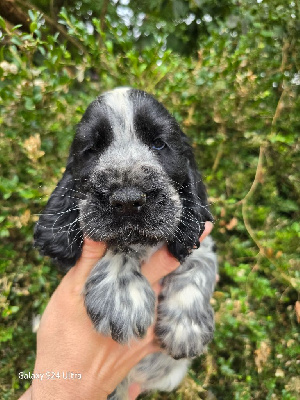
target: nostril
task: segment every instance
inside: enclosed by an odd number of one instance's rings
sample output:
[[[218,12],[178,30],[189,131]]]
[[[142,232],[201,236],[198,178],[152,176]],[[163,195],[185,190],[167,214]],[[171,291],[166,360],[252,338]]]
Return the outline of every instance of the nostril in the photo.
[[[146,202],[146,196],[143,192],[140,196],[140,198],[134,201],[132,205],[137,208],[143,206]]]
[[[123,203],[120,203],[122,202],[112,200],[111,203],[112,207],[117,209],[120,210],[123,208]]]
[[[115,191],[110,197],[110,204],[114,211],[120,214],[130,214],[135,213],[140,211],[142,207],[146,202],[146,195],[141,191],[136,188],[124,188]]]

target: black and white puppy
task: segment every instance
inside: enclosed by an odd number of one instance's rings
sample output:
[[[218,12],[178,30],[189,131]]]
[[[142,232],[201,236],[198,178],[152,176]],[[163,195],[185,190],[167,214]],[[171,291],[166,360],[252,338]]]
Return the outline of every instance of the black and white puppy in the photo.
[[[96,241],[104,241],[109,245],[106,254],[96,265],[87,280],[84,293],[86,309],[97,331],[110,336],[119,343],[127,343],[130,339],[142,337],[154,320],[155,296],[148,282],[140,272],[140,266],[162,243],[167,243],[169,251],[182,263],[178,269],[164,278],[162,284],[163,288],[159,299],[156,335],[167,352],[149,355],[141,361],[109,398],[116,400],[126,399],[127,386],[132,382],[138,382],[144,390],[171,390],[177,386],[185,375],[190,358],[201,354],[213,336],[214,320],[210,300],[214,288],[217,265],[212,239],[208,236],[199,247],[199,238],[204,229],[205,221],[213,220],[208,208],[205,188],[197,169],[192,150],[178,124],[161,103],[143,91],[127,88],[118,88],[102,95],[90,104],[77,128],[64,175],[53,192],[35,230],[35,243],[42,253],[51,257],[64,269],[72,267],[80,256],[84,237],[88,237]]]

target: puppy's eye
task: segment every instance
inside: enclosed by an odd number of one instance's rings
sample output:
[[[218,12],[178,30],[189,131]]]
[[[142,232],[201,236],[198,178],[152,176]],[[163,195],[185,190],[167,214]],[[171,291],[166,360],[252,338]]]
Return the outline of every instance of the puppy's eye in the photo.
[[[152,149],[157,150],[161,150],[166,146],[165,142],[164,142],[160,139],[156,139],[152,144]]]
[[[84,150],[85,153],[92,154],[97,153],[99,151],[96,146],[91,146],[93,147],[89,147],[85,149]]]

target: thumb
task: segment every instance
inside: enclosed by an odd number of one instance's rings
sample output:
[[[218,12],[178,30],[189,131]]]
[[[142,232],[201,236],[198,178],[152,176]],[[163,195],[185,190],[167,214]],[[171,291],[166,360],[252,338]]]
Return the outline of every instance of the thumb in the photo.
[[[86,280],[92,269],[96,264],[104,255],[106,251],[106,244],[103,242],[95,242],[91,239],[85,238],[83,246],[82,253],[80,258],[72,269],[74,276],[78,283],[85,283]]]
[[[205,238],[207,236],[210,234],[213,228],[213,223],[209,221],[206,221],[205,225],[205,229],[200,238],[200,242],[202,242]]]
[[[180,264],[178,260],[170,254],[165,244],[164,246],[155,252],[142,266],[141,270],[144,276],[147,278],[151,285],[155,284],[157,282],[162,278],[175,270]]]
[[[147,278],[151,285],[152,285],[168,274],[174,271],[179,265],[179,261],[172,256],[169,252],[166,246],[164,246],[156,251],[150,258],[150,259],[143,264],[141,269],[144,276]],[[208,235],[209,235],[214,225],[209,220],[205,224],[205,229],[199,241],[201,241]]]

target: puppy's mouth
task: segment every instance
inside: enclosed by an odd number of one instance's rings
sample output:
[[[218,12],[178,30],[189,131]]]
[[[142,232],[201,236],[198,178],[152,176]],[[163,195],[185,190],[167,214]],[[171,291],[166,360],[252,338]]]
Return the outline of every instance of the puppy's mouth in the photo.
[[[82,225],[84,235],[95,241],[104,241],[111,245],[122,247],[123,245],[140,244],[155,245],[163,240],[167,240],[172,228],[168,228],[165,223],[165,227],[162,226],[149,228],[146,224],[140,224],[131,217],[121,217],[116,224],[116,222],[112,224],[104,223],[99,220],[98,228],[91,229],[87,228],[89,224],[87,222],[87,227]],[[103,229],[104,225],[107,228]]]
[[[179,212],[178,217],[174,217],[174,214],[166,220],[162,214],[154,212],[151,216],[147,215],[139,216],[124,216],[116,218],[112,218],[111,215],[104,213],[98,214],[96,218],[85,219],[83,218],[81,222],[81,228],[85,236],[95,241],[103,241],[111,245],[121,247],[133,244],[155,245],[162,241],[167,241],[174,236],[179,222]]]
[[[108,236],[106,241],[111,245],[122,247],[125,245],[140,244],[154,245],[167,238],[160,233],[156,232],[150,232],[146,230],[132,224],[126,224],[117,231],[116,235]]]

